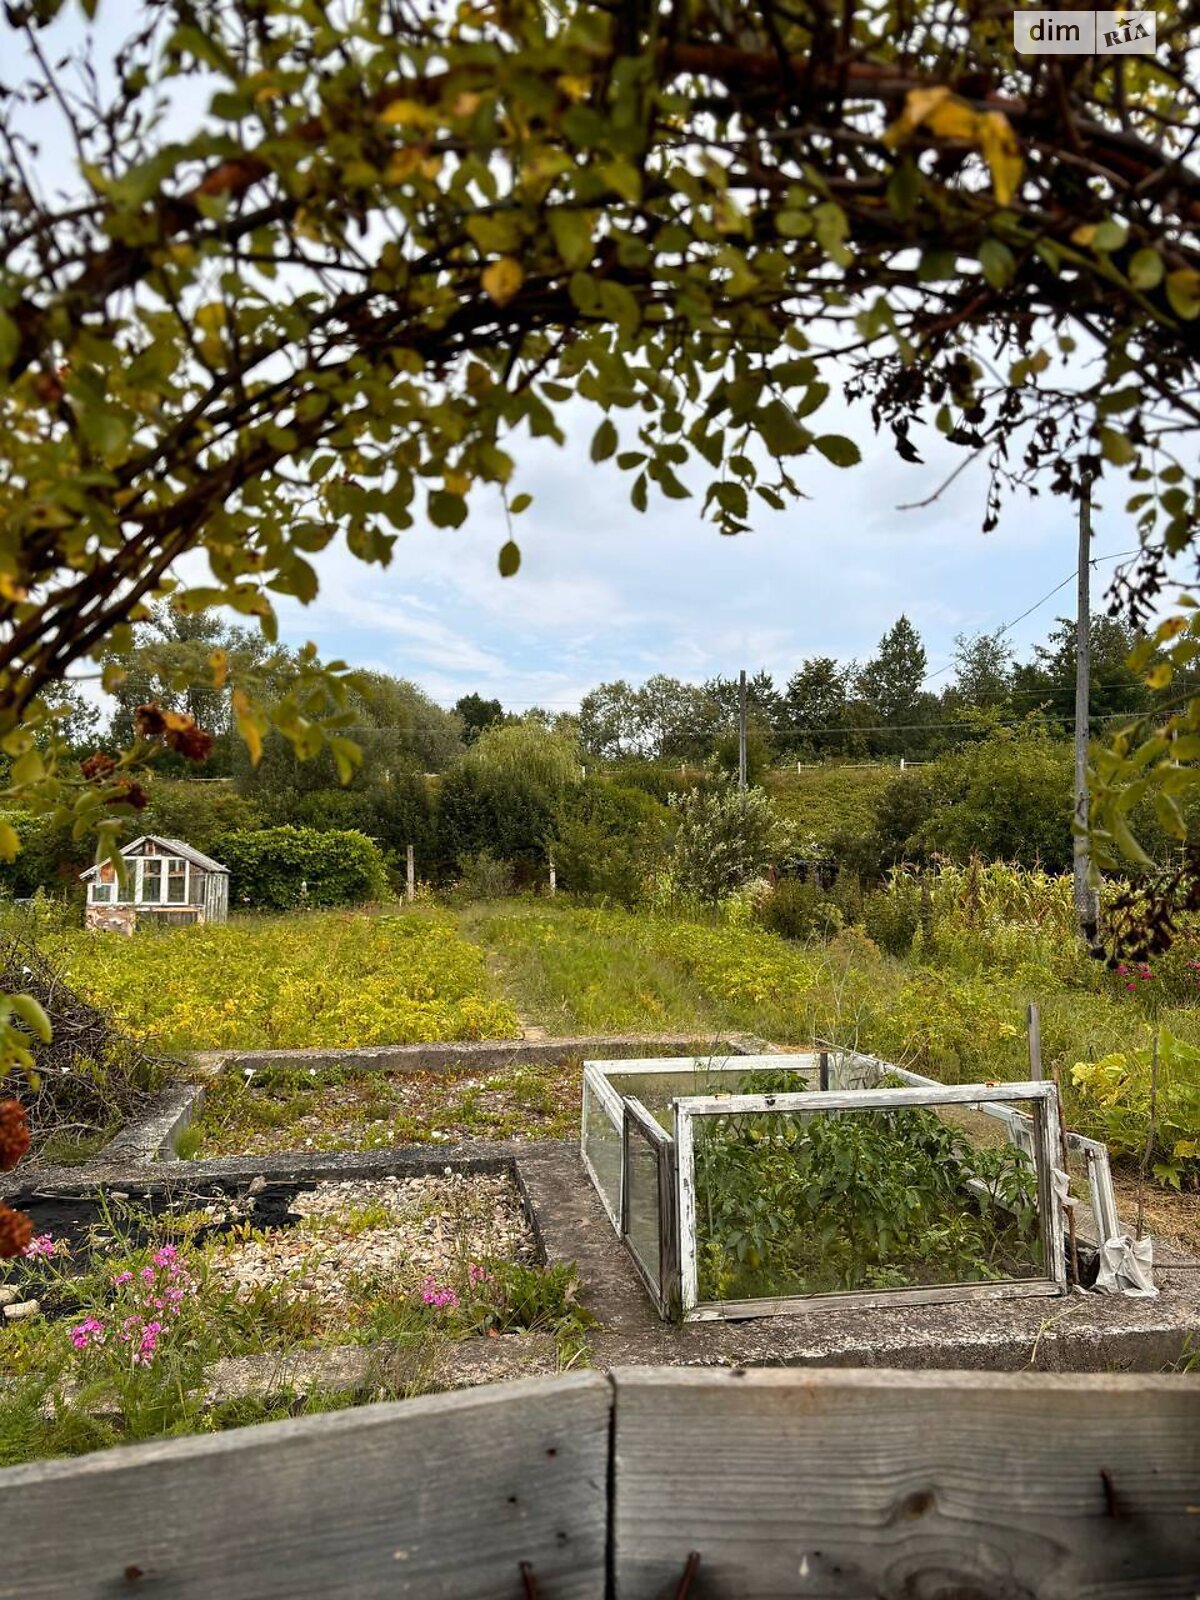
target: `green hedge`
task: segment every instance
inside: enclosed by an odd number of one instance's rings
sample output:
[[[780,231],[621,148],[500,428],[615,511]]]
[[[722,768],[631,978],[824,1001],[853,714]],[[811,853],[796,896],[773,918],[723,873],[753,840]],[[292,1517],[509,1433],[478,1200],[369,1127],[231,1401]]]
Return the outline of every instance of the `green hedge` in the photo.
[[[383,859],[375,843],[363,834],[352,830],[324,831],[287,825],[255,831],[228,834],[219,840],[213,853],[230,869],[230,908],[285,910],[303,905],[318,906],[350,905],[381,898],[389,892]]]

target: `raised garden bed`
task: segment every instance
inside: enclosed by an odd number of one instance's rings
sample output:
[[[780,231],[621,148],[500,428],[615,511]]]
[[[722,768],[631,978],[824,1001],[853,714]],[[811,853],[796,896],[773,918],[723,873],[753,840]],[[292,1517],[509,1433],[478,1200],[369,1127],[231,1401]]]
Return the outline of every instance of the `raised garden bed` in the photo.
[[[445,1381],[448,1348],[541,1334],[577,1345],[584,1325],[569,1267],[544,1267],[518,1190],[509,1174],[447,1170],[285,1182],[205,1183],[131,1192],[25,1197],[38,1232],[28,1256],[6,1266],[2,1294],[7,1330],[0,1365],[0,1462],[217,1424],[222,1400],[245,1398],[251,1386],[238,1383],[238,1363],[256,1365],[258,1401],[288,1408],[284,1390],[297,1387],[318,1404],[324,1389],[372,1393],[418,1392]],[[347,1365],[337,1353],[350,1345],[372,1352],[370,1362]],[[321,1379],[325,1356],[330,1358],[330,1381]]]

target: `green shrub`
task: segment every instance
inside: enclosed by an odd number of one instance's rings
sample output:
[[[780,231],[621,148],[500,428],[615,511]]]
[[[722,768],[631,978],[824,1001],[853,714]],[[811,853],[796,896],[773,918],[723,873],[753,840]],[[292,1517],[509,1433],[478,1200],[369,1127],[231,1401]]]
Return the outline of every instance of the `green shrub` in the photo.
[[[216,854],[230,870],[230,906],[248,906],[256,909],[285,910],[305,905],[322,906],[350,905],[383,898],[389,892],[383,860],[374,842],[356,831],[318,831],[314,829],[285,826],[226,836],[217,842]]]
[[[904,957],[910,954],[921,924],[920,886],[913,874],[896,869],[890,875],[886,887],[868,896],[863,906],[863,922],[867,933],[882,950],[895,957]]]
[[[590,777],[570,798],[556,822],[551,848],[560,886],[576,894],[632,908],[643,899],[648,881],[663,859],[669,811],[643,790]]]
[[[511,893],[513,888],[513,873],[509,864],[496,858],[486,849],[472,856],[461,856],[459,862],[459,877],[455,885],[455,893],[458,898],[470,901],[487,901],[499,899]]]
[[[1200,1187],[1200,1048],[1185,1043],[1163,1028],[1158,1033],[1158,1065],[1154,1093],[1154,1118],[1151,1122],[1151,1083],[1154,1051],[1153,1041],[1141,1047],[1111,1053],[1094,1061],[1075,1063],[1071,1078],[1085,1111],[1082,1130],[1104,1140],[1115,1154],[1142,1158],[1148,1147],[1155,1177],[1172,1188]]]
[[[786,938],[799,940],[826,939],[834,937],[844,925],[841,910],[818,886],[793,878],[785,878],[778,882],[760,910],[760,920],[769,930]]]
[[[676,797],[672,803],[676,824],[670,868],[675,888],[680,894],[712,905],[766,871],[787,846],[787,830],[778,819],[768,798],[762,791],[727,788],[710,793],[694,790]]]

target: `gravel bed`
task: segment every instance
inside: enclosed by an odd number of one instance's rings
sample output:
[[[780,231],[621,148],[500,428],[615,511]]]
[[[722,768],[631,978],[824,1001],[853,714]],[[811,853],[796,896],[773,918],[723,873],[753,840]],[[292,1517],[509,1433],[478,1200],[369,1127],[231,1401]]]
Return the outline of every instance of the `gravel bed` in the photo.
[[[327,1307],[352,1303],[366,1289],[413,1289],[427,1278],[462,1277],[470,1264],[491,1261],[535,1261],[537,1251],[517,1191],[508,1177],[447,1172],[436,1176],[322,1182],[296,1196],[290,1210],[301,1219],[292,1227],[268,1229],[262,1236],[216,1245],[208,1264],[212,1282],[240,1294],[277,1285],[289,1297],[312,1299]]]

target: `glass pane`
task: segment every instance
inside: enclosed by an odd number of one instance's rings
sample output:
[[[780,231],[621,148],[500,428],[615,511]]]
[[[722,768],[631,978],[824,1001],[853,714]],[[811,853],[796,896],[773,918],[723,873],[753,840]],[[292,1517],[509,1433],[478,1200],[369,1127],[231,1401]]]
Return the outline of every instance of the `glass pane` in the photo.
[[[111,902],[112,892],[112,885],[108,883],[92,883],[92,898],[94,902],[107,903]]]
[[[606,1074],[609,1083],[620,1095],[637,1098],[666,1131],[675,1135],[673,1100],[687,1096],[721,1094],[786,1092],[802,1092],[815,1085],[811,1070],[787,1066],[728,1070],[682,1065],[679,1071],[640,1072],[635,1068]]]
[[[1004,1125],[969,1106],[780,1113],[764,1111],[694,1119],[698,1290],[700,1302],[885,1290],[1018,1280],[1044,1276],[1039,1239],[1036,1175],[1029,1157],[1007,1140]]]
[[[627,1122],[628,1136],[626,1217],[627,1227],[625,1241],[642,1266],[644,1272],[661,1294],[660,1232],[661,1228],[660,1194],[658,1173],[660,1153],[641,1126],[632,1118]]]
[[[185,862],[178,860],[173,860],[168,863],[167,900],[171,903],[184,903],[186,894],[186,875]]]
[[[161,885],[162,863],[160,859],[148,858],[142,862],[142,876],[141,899],[146,902],[157,903],[161,898]]]
[[[619,1230],[620,1222],[622,1150],[622,1128],[610,1116],[585,1079],[583,1117],[583,1149],[595,1176],[595,1182],[614,1224]]]

